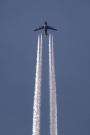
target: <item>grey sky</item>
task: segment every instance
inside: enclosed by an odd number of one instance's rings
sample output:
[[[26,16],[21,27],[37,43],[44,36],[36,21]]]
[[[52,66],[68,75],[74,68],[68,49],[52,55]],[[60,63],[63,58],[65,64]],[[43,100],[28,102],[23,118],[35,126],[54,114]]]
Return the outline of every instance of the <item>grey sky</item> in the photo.
[[[31,1],[29,0],[0,0],[0,135],[32,135],[32,124],[33,102],[34,88],[35,78],[37,39],[38,34],[44,33],[42,31],[34,32],[34,29],[38,27],[43,25],[44,21],[47,21],[48,25],[49,25],[58,29],[57,33],[53,31],[48,31],[48,33],[52,33],[54,36],[55,60],[56,74],[57,91],[58,113],[58,133],[61,135],[90,135],[90,1],[88,0],[51,0],[53,1],[43,0],[45,1],[40,0],[36,1],[36,0]],[[49,100],[48,77],[48,38],[43,37],[43,65],[42,96],[41,119],[41,135],[49,135]]]

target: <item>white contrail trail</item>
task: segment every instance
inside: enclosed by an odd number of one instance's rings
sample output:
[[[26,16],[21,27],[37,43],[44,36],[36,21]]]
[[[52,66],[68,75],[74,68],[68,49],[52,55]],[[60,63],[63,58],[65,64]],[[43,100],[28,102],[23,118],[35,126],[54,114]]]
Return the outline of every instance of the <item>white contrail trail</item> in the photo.
[[[40,36],[38,36],[38,40],[37,55],[36,71],[35,84],[34,100],[33,111],[33,122],[32,135],[40,135],[40,114],[41,98],[41,83],[42,77],[41,79],[42,75],[42,35]],[[49,33],[49,79],[50,95],[50,135],[58,135],[57,124],[57,109],[56,88],[55,72],[54,58],[54,54],[53,39],[53,35],[52,37]]]
[[[52,123],[53,119],[52,118],[52,106],[51,108],[52,100],[52,92],[51,94],[52,86],[52,79],[51,68],[52,70],[51,63],[51,35],[49,33],[49,82],[50,96],[50,135],[51,135],[53,131],[52,130],[52,126],[53,128]]]
[[[34,99],[33,112],[33,124],[32,131],[32,135],[40,135],[40,113],[41,99],[41,81],[42,67],[42,36],[38,36],[38,42],[37,53],[37,57],[36,70],[35,85]]]
[[[53,90],[54,94],[53,92],[54,100],[53,99],[54,103],[54,113],[53,111],[54,119],[54,126],[55,128],[54,131],[55,129],[54,133],[55,131],[54,135],[58,135],[57,122],[57,101],[56,88],[56,83],[55,74],[55,70],[54,57],[54,52],[53,39],[53,35],[52,38],[52,72],[53,84],[53,88],[52,86]]]
[[[50,94],[50,135],[58,135],[57,124],[57,108],[56,93],[56,87],[55,72],[54,58],[54,54],[53,41],[53,35],[52,37],[49,33],[49,80]]]

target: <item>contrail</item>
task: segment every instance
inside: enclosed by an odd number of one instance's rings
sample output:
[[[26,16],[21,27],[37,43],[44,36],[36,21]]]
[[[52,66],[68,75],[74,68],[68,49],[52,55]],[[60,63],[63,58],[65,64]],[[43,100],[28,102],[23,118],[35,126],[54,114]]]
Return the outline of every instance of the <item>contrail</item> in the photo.
[[[37,58],[36,69],[35,84],[34,100],[33,111],[33,124],[32,131],[32,135],[40,135],[40,113],[41,99],[41,83],[42,69],[42,35],[40,36],[38,36],[38,41],[37,54]]]
[[[50,95],[50,135],[58,135],[57,124],[57,108],[56,93],[56,87],[55,72],[54,57],[54,53],[53,42],[53,35],[52,37],[50,33],[49,35],[49,81]]]
[[[50,97],[50,135],[58,135],[57,122],[57,104],[56,89],[55,71],[54,56],[53,38],[53,37],[50,33],[49,36],[49,81]],[[38,40],[37,55],[36,69],[35,84],[34,100],[33,109],[33,120],[32,135],[40,135],[40,114],[41,98],[41,89],[42,73],[42,35],[40,36],[38,36]]]

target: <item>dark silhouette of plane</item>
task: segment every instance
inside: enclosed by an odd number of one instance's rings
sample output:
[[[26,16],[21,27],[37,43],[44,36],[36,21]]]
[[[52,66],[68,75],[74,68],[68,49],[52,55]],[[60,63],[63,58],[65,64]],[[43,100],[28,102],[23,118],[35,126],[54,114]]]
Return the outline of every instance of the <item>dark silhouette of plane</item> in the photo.
[[[58,30],[52,27],[48,26],[47,27],[47,22],[45,20],[44,26],[42,26],[34,30],[35,31],[39,30],[44,29],[44,34],[42,35],[47,36],[48,34],[47,33],[47,29],[53,30],[57,31]]]

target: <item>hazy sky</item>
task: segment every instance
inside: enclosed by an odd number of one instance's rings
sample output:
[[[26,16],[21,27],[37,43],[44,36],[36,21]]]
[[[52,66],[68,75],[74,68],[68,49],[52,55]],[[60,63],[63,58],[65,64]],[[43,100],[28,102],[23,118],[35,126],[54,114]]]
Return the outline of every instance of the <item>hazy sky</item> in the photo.
[[[35,79],[36,57],[37,45],[37,40],[38,34],[44,33],[42,31],[34,32],[34,29],[44,24],[44,21],[47,21],[48,25],[54,27],[58,29],[58,31],[48,31],[48,33],[52,33],[54,36],[55,60],[57,92],[58,112],[58,135],[90,135],[90,1],[88,0],[39,0],[0,0],[0,135],[32,135],[32,126],[33,104],[34,89]],[[43,63],[42,90],[41,123],[41,135],[49,135],[49,97],[48,74],[48,37],[43,37]]]

